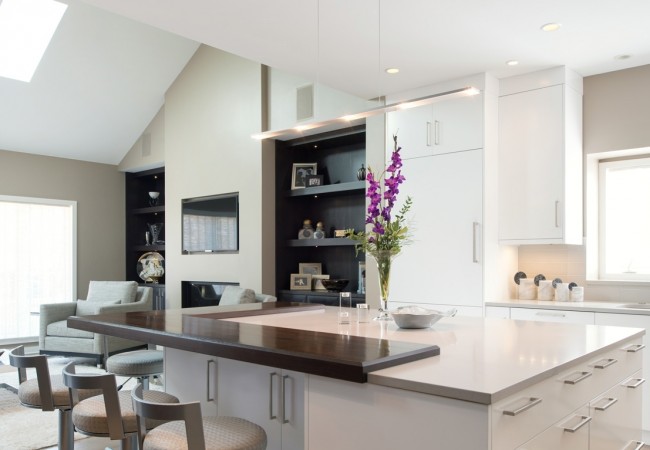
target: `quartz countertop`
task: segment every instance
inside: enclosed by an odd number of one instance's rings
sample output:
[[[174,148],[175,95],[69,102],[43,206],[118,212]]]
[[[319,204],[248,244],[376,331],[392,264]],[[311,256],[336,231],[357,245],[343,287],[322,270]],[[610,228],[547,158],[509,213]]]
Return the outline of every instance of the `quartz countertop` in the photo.
[[[640,303],[591,302],[587,301],[583,302],[571,302],[549,301],[508,299],[510,300],[489,301],[485,302],[486,306],[514,307],[523,308],[558,309],[559,310],[584,311],[621,314],[650,315],[650,303],[638,302]]]

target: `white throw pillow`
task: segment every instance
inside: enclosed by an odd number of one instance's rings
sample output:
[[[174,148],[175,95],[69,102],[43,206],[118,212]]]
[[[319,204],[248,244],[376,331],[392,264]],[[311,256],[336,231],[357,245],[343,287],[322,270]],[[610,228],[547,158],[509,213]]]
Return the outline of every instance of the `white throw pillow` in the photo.
[[[245,289],[240,287],[232,286],[226,286],[220,299],[219,304],[221,306],[233,305],[247,303],[255,303],[255,292],[251,289]]]
[[[77,300],[76,314],[74,315],[81,316],[92,315],[99,314],[101,308],[109,305],[115,305],[121,303],[121,299],[112,299],[114,300],[92,301]]]
[[[136,298],[138,284],[134,281],[90,281],[87,301],[99,301],[121,299],[123,303],[133,303]]]

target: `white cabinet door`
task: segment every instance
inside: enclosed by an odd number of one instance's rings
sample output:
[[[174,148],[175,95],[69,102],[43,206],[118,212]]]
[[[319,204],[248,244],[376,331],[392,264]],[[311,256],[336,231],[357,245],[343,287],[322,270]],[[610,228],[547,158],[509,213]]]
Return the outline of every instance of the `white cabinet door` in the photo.
[[[391,112],[387,114],[387,142],[392,143],[392,136],[397,133],[399,145],[403,148],[401,154],[403,159],[408,159],[467,150],[483,148],[483,95],[475,95],[446,100],[433,104]]]
[[[643,343],[646,347],[650,347],[650,316],[646,315],[620,314],[602,313],[595,313],[595,324],[600,325],[623,326],[641,328],[645,329],[646,333],[643,337]],[[645,430],[650,430],[650,387],[643,387],[643,399],[642,428]],[[646,377],[650,372],[650,357],[646,352],[643,359],[643,367],[642,372]],[[645,348],[644,352],[649,351]]]
[[[485,309],[485,317],[499,318],[508,319],[510,318],[510,308],[506,307],[486,306]]]
[[[266,430],[269,449],[304,449],[304,415],[305,387],[304,374],[228,359],[218,358],[218,410],[220,415],[241,417],[262,426]]]
[[[582,162],[581,131],[581,96],[562,84],[499,97],[499,240],[508,243],[559,243],[582,244]]]
[[[631,378],[616,386],[592,401],[589,406],[589,413],[592,418],[590,441],[590,450],[625,449],[632,442],[640,441],[642,439],[641,432],[641,417],[638,413],[642,406],[642,393],[643,385],[639,383],[641,372],[639,371]]]
[[[595,321],[594,317],[595,313],[591,312],[587,312],[566,310],[544,309],[522,308],[511,308],[510,317],[511,319],[564,323],[589,324],[593,325]]]
[[[165,390],[179,398],[181,402],[200,401],[203,416],[217,416],[217,372],[217,358],[211,356],[165,347],[164,352],[164,372]]]
[[[409,226],[412,232],[413,242],[405,247],[400,255],[394,260],[391,271],[390,301],[419,304],[423,303],[483,307],[482,284],[482,150],[472,150],[405,161],[403,170],[406,180],[400,188],[401,200],[410,195],[413,199],[413,207],[409,215]]]
[[[523,445],[517,448],[520,450],[589,450],[589,432],[590,428],[589,424],[590,420],[588,408],[583,407],[566,417]]]

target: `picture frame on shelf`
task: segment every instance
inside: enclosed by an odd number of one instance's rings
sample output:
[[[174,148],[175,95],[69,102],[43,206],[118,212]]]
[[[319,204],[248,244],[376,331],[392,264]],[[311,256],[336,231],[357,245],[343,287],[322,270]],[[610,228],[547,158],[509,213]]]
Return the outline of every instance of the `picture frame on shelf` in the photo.
[[[305,179],[305,183],[306,187],[313,187],[322,186],[323,184],[323,179],[324,179],[323,175],[307,175]]]
[[[322,280],[331,278],[329,274],[323,274],[319,275],[312,275],[312,290],[317,291],[327,291],[327,288],[323,285]]]
[[[308,175],[317,175],[317,163],[293,163],[292,169],[291,190],[304,188],[307,186],[306,181]]]
[[[290,274],[290,290],[312,290],[312,274]]]
[[[321,275],[322,273],[322,264],[320,263],[299,263],[299,274],[300,274]]]
[[[359,261],[358,270],[358,288],[357,293],[361,294],[365,294],[366,276],[366,262],[364,261]]]

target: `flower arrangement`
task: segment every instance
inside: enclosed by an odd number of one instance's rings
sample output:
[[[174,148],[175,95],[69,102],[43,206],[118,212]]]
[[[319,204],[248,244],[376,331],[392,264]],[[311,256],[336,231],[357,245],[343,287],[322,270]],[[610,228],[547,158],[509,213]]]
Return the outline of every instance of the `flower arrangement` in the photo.
[[[393,135],[394,149],[391,156],[391,163],[377,178],[370,167],[366,175],[368,186],[366,195],[370,200],[365,221],[366,225],[371,225],[371,229],[357,232],[353,230],[346,230],[347,237],[355,241],[355,252],[363,251],[371,255],[377,263],[379,278],[381,302],[379,320],[390,320],[388,313],[388,303],[390,271],[393,258],[400,253],[402,247],[410,242],[409,230],[406,224],[406,214],[412,206],[412,199],[408,195],[399,211],[393,215],[393,209],[396,203],[400,185],[405,181],[405,177],[401,174],[402,161],[396,135]]]

